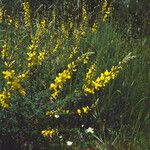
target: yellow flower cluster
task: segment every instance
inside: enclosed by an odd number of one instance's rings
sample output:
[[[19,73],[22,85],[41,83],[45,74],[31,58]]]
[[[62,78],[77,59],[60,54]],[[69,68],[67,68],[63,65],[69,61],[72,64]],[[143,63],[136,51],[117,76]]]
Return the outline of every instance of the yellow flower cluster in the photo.
[[[4,79],[6,80],[7,84],[10,88],[9,87],[10,91],[18,90],[21,95],[24,96],[25,96],[25,92],[21,85],[20,84],[21,79],[22,80],[27,76],[28,72],[24,73],[23,74],[18,76],[17,78],[15,75],[15,71],[13,70],[5,70],[7,71],[3,71]]]
[[[2,23],[3,17],[3,8],[4,7],[0,6],[0,25]]]
[[[111,3],[108,7],[108,3],[107,0],[104,0],[102,7],[102,21],[105,22],[106,22],[106,20],[110,15],[112,7],[112,5]]]
[[[50,100],[57,100],[55,99],[59,96],[58,95],[63,87],[63,86],[66,82],[67,80],[71,78],[73,72],[77,71],[76,70],[76,68],[75,70],[76,66],[74,62],[73,62],[69,64],[68,65],[66,70],[64,70],[61,74],[60,72],[56,78],[55,77],[54,83],[51,83],[50,86],[50,90],[53,90],[53,92],[50,97]]]
[[[92,81],[95,74],[96,68],[95,70],[96,64],[95,63],[92,65],[91,66],[86,74],[85,83],[83,86],[83,89],[86,96],[88,94],[86,93],[90,93],[94,94],[94,89],[89,88],[89,86],[91,86]]]
[[[62,35],[66,38],[68,38],[68,30],[66,28],[64,23],[62,21],[61,26],[61,28],[60,28]]]
[[[73,23],[70,17],[69,20],[69,29],[72,29],[73,25]]]
[[[0,95],[0,102],[3,108],[7,108],[9,107],[8,102],[9,98],[10,100],[11,91],[12,93],[15,89],[16,90],[23,96],[25,96],[25,92],[20,83],[27,75],[28,73],[28,71],[16,77],[15,75],[15,71],[13,69],[12,71],[10,67],[9,70],[4,71],[2,72],[4,76],[5,81],[6,79],[7,91],[5,87],[3,91]]]
[[[28,66],[29,68],[33,67],[36,63],[36,57],[37,53],[36,50],[38,46],[37,44],[32,41],[31,45],[29,47],[29,52],[27,52],[28,57],[27,58],[28,62]]]
[[[75,40],[75,44],[78,45],[80,44],[81,37],[80,34],[79,29],[78,31],[77,27],[75,27],[73,33],[74,38]]]
[[[85,3],[82,7],[82,19],[83,19],[81,23],[80,24],[79,29],[80,27],[80,33],[83,37],[86,33],[85,31],[86,29],[85,30],[86,25],[88,16],[87,18],[87,12],[85,8]]]
[[[95,74],[96,69],[94,68],[96,68],[96,64],[95,63],[92,65],[91,66],[86,74],[86,78],[85,79],[88,85],[90,85]]]
[[[8,56],[7,50],[8,51],[6,42],[5,40],[2,46],[1,55],[2,59],[3,59]]]
[[[51,18],[53,19],[49,22],[49,25],[50,29],[54,28],[54,27],[56,20],[56,11],[57,10],[53,9]]]
[[[47,129],[49,130],[45,130],[41,131],[41,133],[44,137],[48,137],[52,138],[53,136],[58,135],[58,130],[56,129]]]
[[[85,94],[86,96],[88,92],[89,93],[94,94],[95,90],[98,90],[106,85],[110,80],[115,78],[117,76],[118,72],[122,67],[119,65],[120,66],[115,66],[114,68],[114,65],[111,69],[111,71],[106,70],[104,73],[100,73],[102,74],[98,77],[97,78],[95,81],[92,81],[91,87],[86,88],[85,86],[84,89]]]
[[[12,80],[15,74],[15,71],[13,70],[7,70],[2,72],[4,76],[4,79],[7,80]]]
[[[2,93],[0,93],[0,105],[5,109],[9,108],[8,101],[9,100],[11,95],[9,91],[7,90],[5,89],[7,88],[4,88]]]
[[[27,75],[28,73],[28,71],[27,71],[24,73],[18,76],[16,74],[14,68],[13,70],[13,66],[15,62],[15,59],[14,61],[11,54],[9,54],[9,49],[8,49],[6,41],[4,41],[4,43],[2,47],[2,56],[1,56],[4,61],[5,59],[4,64],[6,68],[7,69],[2,72],[4,78],[6,82],[6,86],[3,90],[3,91],[0,95],[1,100],[0,101],[2,102],[0,102],[3,108],[7,108],[9,107],[8,102],[8,101],[10,98],[11,93],[15,90],[17,90],[23,97],[25,94],[25,92],[20,83]]]
[[[95,21],[91,29],[92,33],[96,33],[97,29],[97,25]]]
[[[104,14],[107,8],[108,3],[107,0],[104,0],[102,7],[102,14]]]
[[[11,25],[13,21],[10,15],[7,15],[7,24],[10,26]]]
[[[56,110],[53,110],[46,112],[46,115],[51,117],[56,115],[64,113],[62,114],[68,114],[70,112],[67,108],[67,110],[64,109],[63,111],[63,109],[58,107]]]
[[[80,115],[83,113],[87,114],[91,109],[90,110],[89,106],[84,106],[86,107],[82,107],[82,109],[77,109],[77,114]]]
[[[46,50],[42,50],[44,51],[40,51],[38,57],[38,64],[41,65],[42,65],[42,64],[45,59],[45,57],[47,54]]]
[[[19,20],[16,19],[15,21],[15,25],[13,26],[15,26],[15,30],[17,30],[18,29],[20,24],[19,25]]]
[[[102,19],[103,22],[106,22],[106,20],[110,15],[112,7],[112,5],[110,5],[107,9]]]
[[[89,55],[91,55],[95,52],[88,52],[84,54],[83,54],[79,57],[77,58],[76,62],[78,63],[83,61],[84,64],[87,64],[89,59]]]
[[[33,67],[36,63],[37,62],[40,66],[44,60],[47,53],[45,50],[41,51],[38,55],[37,51],[38,45],[39,47],[40,38],[44,33],[46,30],[46,21],[47,20],[43,19],[37,24],[37,29],[35,35],[31,35],[31,44],[29,46],[29,51],[27,52],[28,58],[27,56],[28,66],[29,68]]]
[[[30,11],[29,2],[26,0],[24,0],[23,4],[24,16],[24,20],[26,29],[29,30],[30,29],[30,25],[31,21],[30,18]]]
[[[35,41],[39,41],[40,36],[44,34],[46,30],[46,21],[44,17],[42,20],[37,23],[37,27],[34,39]],[[33,35],[32,38],[33,40]]]
[[[110,71],[106,70],[103,74],[102,72],[99,77],[97,77],[95,81],[92,81],[91,85],[87,88],[85,85],[83,88],[86,96],[88,92],[89,93],[94,94],[95,90],[101,90],[99,89],[105,86],[106,86],[107,82],[108,84],[110,80],[115,78],[118,74],[120,69],[122,69],[122,66],[128,62],[130,60],[134,58],[135,58],[135,56],[131,56],[131,53],[130,53],[120,62],[119,63],[117,66],[113,66]]]
[[[85,56],[83,60],[83,63],[86,64],[88,63],[89,57],[90,56]]]
[[[46,20],[43,18],[40,23],[41,30],[44,32],[46,29]]]
[[[80,26],[80,33],[83,37],[85,34],[85,27],[83,23],[81,21]]]
[[[92,104],[89,108],[89,106],[85,106],[80,109],[78,108],[76,111],[76,113],[80,116],[82,116],[82,114],[88,114],[91,110],[95,108],[96,104]]]
[[[92,85],[95,90],[98,90],[106,85],[110,80],[115,78],[117,76],[118,70],[122,68],[121,66],[117,67],[119,66],[114,67],[114,65],[111,69],[111,71],[106,70],[103,74],[102,72],[101,74],[96,80],[92,82]]]
[[[85,8],[85,3],[82,7],[82,18],[84,22],[87,20],[87,12]]]

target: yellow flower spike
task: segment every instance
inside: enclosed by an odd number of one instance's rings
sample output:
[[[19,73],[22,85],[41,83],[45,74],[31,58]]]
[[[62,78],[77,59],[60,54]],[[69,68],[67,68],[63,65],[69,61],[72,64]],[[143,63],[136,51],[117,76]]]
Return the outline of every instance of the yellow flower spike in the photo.
[[[73,23],[71,19],[69,17],[69,28],[72,29],[73,25]]]
[[[24,0],[23,5],[24,16],[24,20],[25,26],[27,30],[30,30],[30,25],[31,21],[30,16],[30,11],[29,2],[26,0]]]
[[[19,20],[15,20],[15,30],[17,30],[19,28],[20,24]]]
[[[85,85],[87,84],[84,84],[83,89],[86,96],[87,96],[88,92],[90,94],[95,94],[93,93],[97,90],[99,90],[103,87],[107,85],[106,84],[110,82],[110,80],[115,78],[118,74],[120,70],[121,70],[123,65],[125,64],[130,60],[135,58],[135,56],[131,56],[131,53],[129,53],[122,61],[117,64],[119,65],[113,66],[112,67],[109,72],[108,70],[104,71],[104,73],[101,73],[99,77],[97,77],[95,81],[93,80],[92,80],[90,85],[89,83],[91,82],[86,82],[89,84]],[[90,74],[90,71],[89,72]]]
[[[9,100],[11,95],[9,91],[6,90],[6,88],[4,88],[2,93],[0,93],[0,105],[5,109],[9,108],[8,101]]]
[[[0,25],[2,23],[3,17],[3,8],[4,7],[0,6]]]
[[[109,7],[108,4],[107,0],[104,0],[102,7],[102,21],[105,22],[106,22],[106,20],[110,15],[112,7],[112,5],[111,3]]]
[[[75,63],[73,62],[67,65],[67,69],[62,72],[63,73],[58,73],[58,77],[57,75],[55,79],[54,78],[54,83],[51,83],[50,86],[50,90],[54,91],[53,92],[50,97],[50,100],[56,100],[58,95],[62,89],[67,80],[70,79],[73,73],[74,72],[76,71],[75,67],[76,67]]]
[[[41,29],[44,30],[45,30],[46,26],[46,20],[44,19],[42,19],[41,24]]]
[[[85,30],[84,26],[81,22],[80,24],[80,32],[83,37],[86,33],[85,32]]]
[[[63,36],[67,38],[68,38],[68,30],[66,28],[64,23],[62,21],[61,28],[60,29]]]
[[[53,136],[58,135],[58,130],[56,129],[47,129],[49,130],[45,130],[41,131],[41,133],[44,137],[48,137],[52,138]]]
[[[44,51],[39,52],[38,59],[38,64],[41,65],[42,65],[42,64],[44,61],[47,54],[46,50],[42,50]]]
[[[11,25],[13,21],[10,15],[7,15],[7,24],[10,26]]]
[[[94,94],[94,90],[88,87],[91,86],[92,81],[96,71],[96,67],[95,69],[96,65],[95,63],[92,65],[91,66],[86,74],[85,81],[85,85],[84,83],[82,89],[84,90],[84,94],[87,95],[87,93],[89,93]]]
[[[94,23],[91,29],[92,32],[95,33],[96,33],[97,29],[97,25],[98,24]]]
[[[7,44],[5,40],[2,46],[1,55],[2,55],[2,59],[6,58],[8,55],[7,51],[8,53]]]
[[[85,3],[82,7],[82,16],[84,23],[87,19],[87,12],[84,5],[85,5]]]

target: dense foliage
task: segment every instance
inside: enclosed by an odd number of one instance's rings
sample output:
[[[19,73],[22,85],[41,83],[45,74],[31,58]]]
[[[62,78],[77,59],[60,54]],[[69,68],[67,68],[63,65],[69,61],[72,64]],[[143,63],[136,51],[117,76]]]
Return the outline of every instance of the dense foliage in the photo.
[[[149,149],[148,139],[149,125],[150,71],[149,67],[150,61],[148,20],[149,11],[148,8],[148,1],[110,1],[104,0],[94,1],[79,0],[75,1],[51,1],[46,0],[40,1],[36,0],[12,1],[0,1],[0,108],[0,149],[6,150],[10,148],[15,149],[88,149],[112,149],[124,150],[127,149]]]

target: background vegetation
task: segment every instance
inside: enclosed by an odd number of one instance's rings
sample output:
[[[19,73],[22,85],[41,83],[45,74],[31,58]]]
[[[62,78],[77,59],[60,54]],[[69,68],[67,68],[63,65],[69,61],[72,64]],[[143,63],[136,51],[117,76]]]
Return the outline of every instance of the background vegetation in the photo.
[[[148,0],[140,0],[136,1],[132,0],[123,1],[113,0],[85,1],[87,0],[59,1],[42,0],[26,1],[18,0],[14,1],[6,0],[0,2],[0,46],[1,50],[0,59],[0,139],[0,149],[45,149],[71,149],[75,150],[86,149],[96,149],[101,150],[105,149],[128,150],[149,150],[150,114],[149,108],[150,104],[150,76],[149,21],[149,5]],[[95,75],[90,79],[95,82],[101,73],[107,74],[106,70],[110,71],[113,66],[117,66],[130,52],[137,57],[130,61],[128,60],[134,57],[129,56],[127,62],[119,72],[114,71],[115,79],[110,76],[111,80],[107,81],[107,84],[98,90],[94,89],[94,93],[86,93],[83,85],[86,85],[87,80],[86,76],[92,64],[95,64]]]

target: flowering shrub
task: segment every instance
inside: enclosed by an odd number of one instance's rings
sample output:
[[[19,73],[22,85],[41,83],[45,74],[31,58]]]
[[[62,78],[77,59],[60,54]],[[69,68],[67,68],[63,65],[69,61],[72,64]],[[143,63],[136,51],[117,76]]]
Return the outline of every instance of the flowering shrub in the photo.
[[[2,117],[7,123],[8,127],[13,126],[12,130],[6,132],[4,128],[3,129],[2,134],[6,135],[10,133],[13,139],[17,135],[23,139],[23,145],[35,148],[38,141],[40,147],[44,147],[46,142],[49,146],[53,143],[60,145],[65,148],[79,143],[78,138],[81,139],[81,144],[86,139],[92,139],[94,134],[99,130],[97,122],[93,122],[99,107],[99,101],[103,101],[104,96],[103,92],[113,80],[117,80],[117,78],[127,63],[135,57],[130,53],[122,51],[122,44],[119,48],[121,50],[113,53],[113,49],[121,37],[117,35],[115,30],[111,40],[107,46],[105,44],[107,40],[102,43],[103,47],[98,44],[102,34],[104,34],[106,26],[106,32],[108,32],[109,22],[107,25],[107,21],[111,15],[112,4],[110,4],[105,0],[103,2],[101,7],[102,9],[99,13],[93,24],[89,26],[89,21],[90,15],[85,4],[85,2],[81,8],[81,17],[79,21],[74,20],[68,16],[67,21],[64,19],[59,20],[59,13],[56,7],[52,7],[49,13],[44,16],[40,16],[40,14],[34,14],[30,9],[30,1],[24,0],[20,6],[22,10],[20,14],[10,16],[4,8],[0,6],[0,28],[2,28],[2,35],[0,43],[1,55],[0,76],[1,76],[0,99],[0,104],[2,113]],[[106,46],[113,47],[110,53],[115,56],[111,58],[110,57],[105,61],[103,56],[107,55],[105,51],[108,47]],[[5,120],[9,115],[14,117],[14,120]],[[117,42],[114,44],[114,34]],[[16,141],[21,145],[22,145],[22,141]],[[103,125],[103,134],[104,132],[105,125]],[[100,64],[104,61],[103,65]]]

